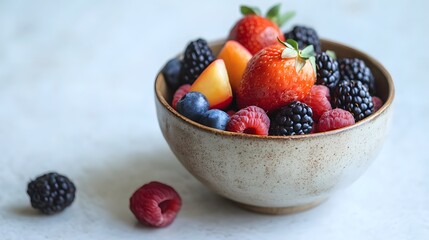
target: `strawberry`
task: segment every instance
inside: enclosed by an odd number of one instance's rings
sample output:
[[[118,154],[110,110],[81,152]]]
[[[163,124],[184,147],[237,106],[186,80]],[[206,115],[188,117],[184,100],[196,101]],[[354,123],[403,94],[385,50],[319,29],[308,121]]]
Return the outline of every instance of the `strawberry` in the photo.
[[[277,4],[268,11],[265,17],[261,16],[259,8],[245,6],[241,6],[240,11],[245,16],[236,23],[230,32],[228,39],[235,40],[247,48],[252,55],[255,54],[265,47],[272,45],[277,44],[277,37],[284,42],[284,37],[279,27],[294,16],[294,12],[288,12],[280,16],[280,4]]]
[[[237,95],[237,103],[239,108],[243,108],[247,106],[256,105],[268,112],[279,108],[286,105],[295,100],[302,101],[309,93],[316,80],[314,50],[312,45],[311,45],[300,51],[295,40],[290,39],[285,42],[281,42],[285,46],[277,45],[273,45],[264,49],[252,57],[244,73]]]

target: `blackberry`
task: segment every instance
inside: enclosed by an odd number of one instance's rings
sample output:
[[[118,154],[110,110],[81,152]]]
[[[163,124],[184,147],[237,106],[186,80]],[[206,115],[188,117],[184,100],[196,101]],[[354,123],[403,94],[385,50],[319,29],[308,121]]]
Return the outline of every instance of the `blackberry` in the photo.
[[[32,207],[39,210],[45,214],[51,214],[59,212],[63,210],[67,207],[71,205],[75,197],[76,190],[75,186],[68,178],[55,172],[51,172],[38,177],[34,180],[28,183],[27,192],[30,198]]]
[[[286,39],[292,39],[298,42],[299,47],[302,49],[309,45],[313,45],[315,53],[319,53],[322,51],[321,46],[320,40],[317,33],[313,28],[302,26],[294,26],[294,28],[289,32],[284,33],[285,40]]]
[[[202,39],[197,39],[197,40],[190,42],[185,51],[182,66],[181,76],[182,84],[192,84],[209,64],[215,60],[214,56],[206,41]]]
[[[322,53],[316,55],[316,63],[317,79],[316,84],[324,85],[328,87],[331,91],[332,92],[340,79],[340,75],[338,62],[327,54],[326,52],[322,52]]]
[[[341,79],[347,80],[351,80],[360,81],[369,89],[369,91],[372,95],[375,94],[375,82],[374,77],[370,69],[368,68],[363,60],[356,58],[343,58],[338,61],[340,70]]]
[[[334,99],[334,105],[339,108],[349,111],[354,117],[356,122],[357,122],[372,114],[374,110],[374,105],[370,94],[367,88],[361,81],[349,80],[342,80],[337,86],[334,91],[333,97]]]
[[[313,123],[313,118],[312,120],[313,113],[311,108],[305,104],[298,101],[294,101],[276,111],[273,117],[272,116],[269,132],[270,135],[284,136],[308,134],[312,131]]]

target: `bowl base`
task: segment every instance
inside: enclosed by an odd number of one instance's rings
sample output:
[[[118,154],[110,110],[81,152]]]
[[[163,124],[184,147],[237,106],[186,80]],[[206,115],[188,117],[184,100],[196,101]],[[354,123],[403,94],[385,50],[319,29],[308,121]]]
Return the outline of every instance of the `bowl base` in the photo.
[[[318,201],[317,201],[306,204],[294,206],[284,207],[265,207],[255,206],[237,202],[235,202],[237,205],[245,209],[250,211],[264,214],[277,215],[290,214],[304,211],[315,207],[319,205],[327,199],[323,199]]]

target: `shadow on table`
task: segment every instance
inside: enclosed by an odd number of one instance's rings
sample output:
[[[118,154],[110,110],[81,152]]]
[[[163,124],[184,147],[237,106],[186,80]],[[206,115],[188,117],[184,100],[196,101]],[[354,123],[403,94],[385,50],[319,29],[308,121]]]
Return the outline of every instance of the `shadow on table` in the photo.
[[[138,187],[151,181],[158,181],[172,186],[182,196],[182,209],[172,226],[173,228],[190,227],[195,223],[200,226],[221,225],[231,227],[243,225],[243,221],[253,225],[259,222],[266,222],[267,218],[275,219],[277,217],[250,212],[242,209],[232,202],[210,191],[199,182],[179,163],[168,149],[156,149],[146,153],[139,153],[117,158],[107,159],[105,165],[82,170],[82,175],[74,181],[78,188],[74,211],[84,211],[79,214],[88,214],[88,218],[98,219],[91,210],[95,207],[102,209],[95,212],[105,211],[117,220],[131,227],[151,231],[150,229],[138,223],[129,209],[129,198]],[[41,215],[29,207],[19,207],[12,210],[16,214],[27,216]],[[286,217],[287,221],[293,221],[294,218]]]
[[[86,198],[105,210],[118,220],[122,221],[125,224],[139,228],[148,229],[140,224],[136,224],[136,220],[129,209],[129,199],[133,192],[142,185],[151,181],[158,181],[172,186],[180,195],[182,199],[182,208],[177,218],[184,218],[195,219],[200,222],[211,221],[220,218],[228,218],[228,215],[252,214],[237,207],[234,203],[219,196],[207,189],[190,174],[186,170],[168,149],[155,149],[150,152],[132,154],[113,161],[111,159],[107,160],[105,165],[96,169],[88,169],[84,170],[83,175],[79,179],[80,192],[85,192],[86,197],[77,195],[81,206],[90,208],[90,204],[85,204]]]

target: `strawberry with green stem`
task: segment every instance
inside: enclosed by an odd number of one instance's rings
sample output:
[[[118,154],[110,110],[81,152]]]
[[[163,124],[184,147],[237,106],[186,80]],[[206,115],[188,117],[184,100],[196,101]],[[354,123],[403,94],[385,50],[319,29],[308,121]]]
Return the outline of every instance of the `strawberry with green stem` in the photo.
[[[265,47],[277,44],[277,38],[284,41],[284,37],[279,27],[280,27],[296,14],[293,12],[287,12],[284,14],[280,14],[280,8],[281,4],[277,4],[268,10],[266,16],[262,16],[260,11],[257,7],[242,6],[240,7],[241,13],[245,16],[236,23],[230,32],[228,39],[235,40],[248,49],[251,54],[255,54]]]
[[[284,42],[279,39],[280,44],[267,47],[256,54],[249,62],[242,79],[237,95],[237,101],[239,108],[254,105],[261,107],[267,112],[275,110],[295,100],[302,101],[309,93],[316,80],[314,50],[312,45],[308,46],[302,50],[299,50],[298,43],[291,39]]]

